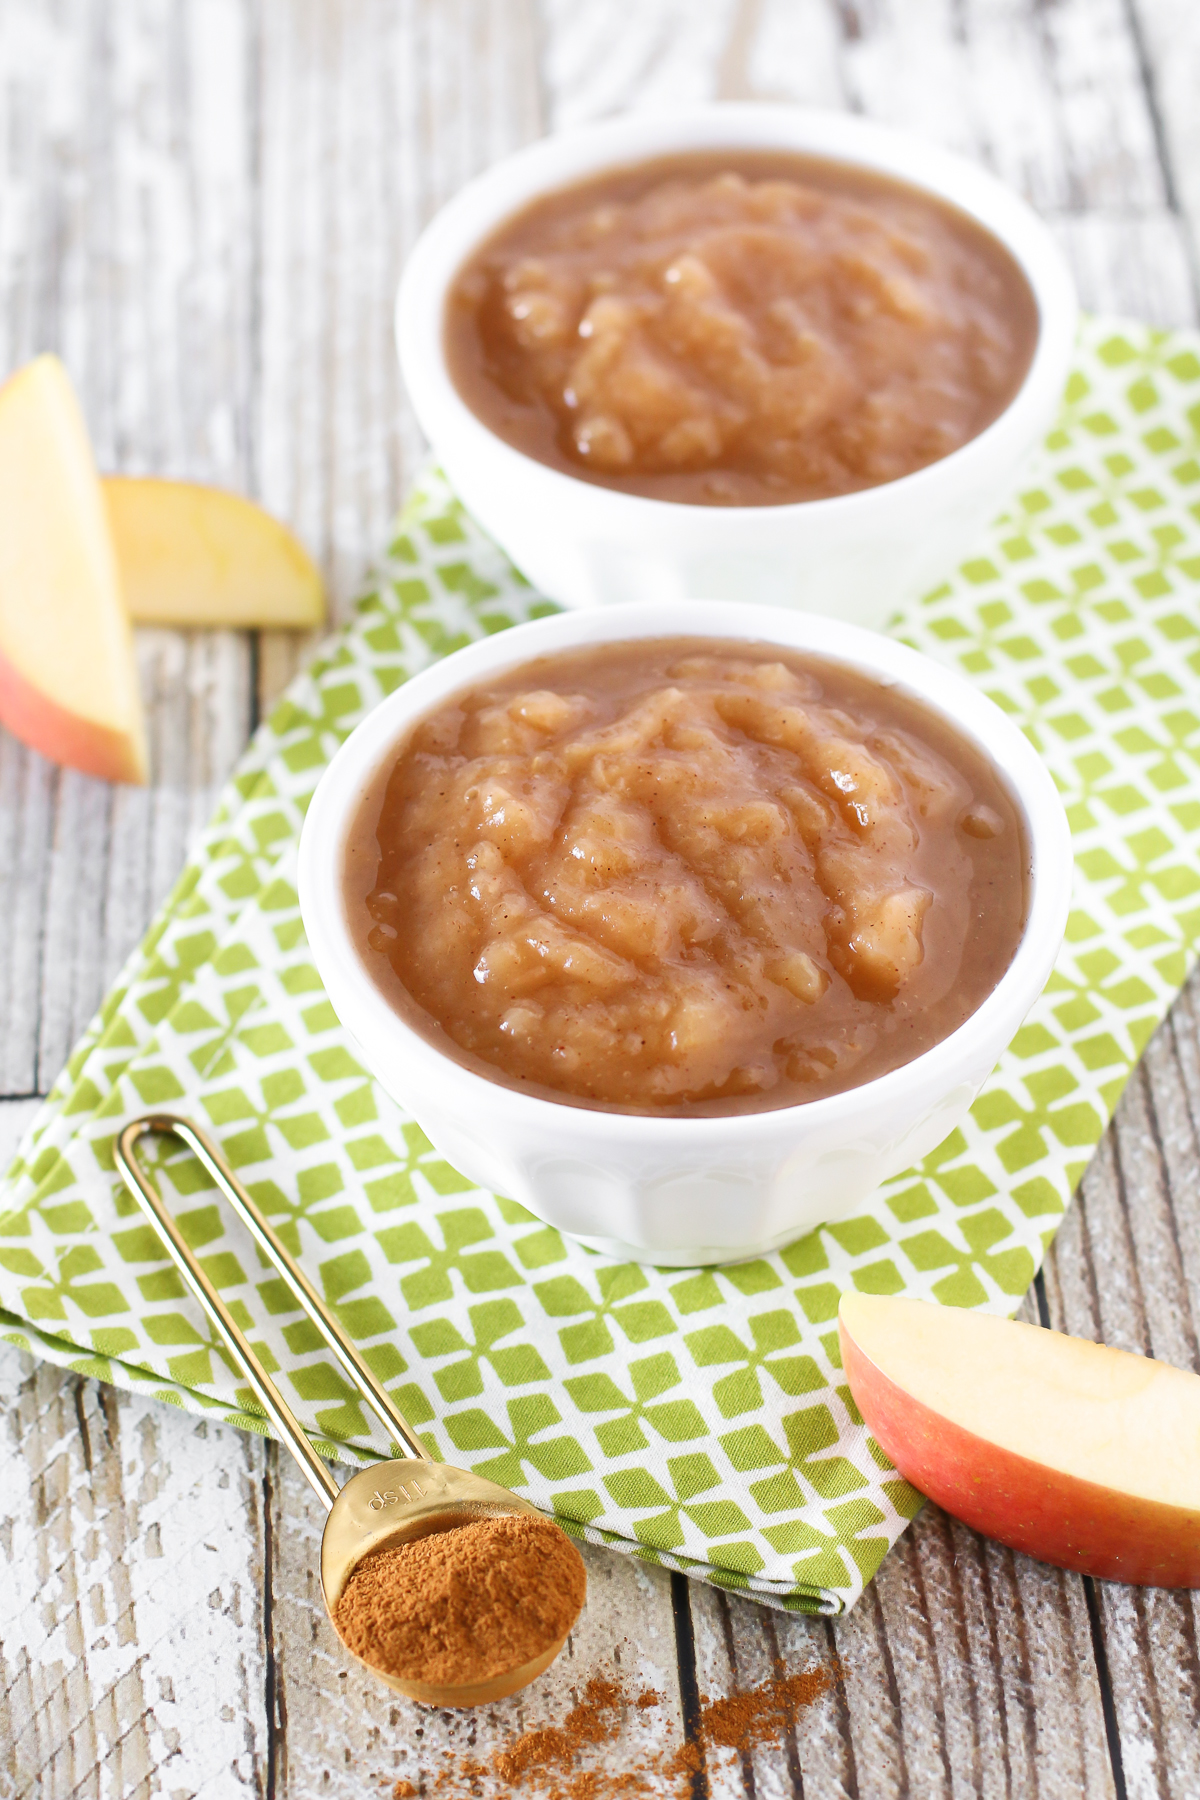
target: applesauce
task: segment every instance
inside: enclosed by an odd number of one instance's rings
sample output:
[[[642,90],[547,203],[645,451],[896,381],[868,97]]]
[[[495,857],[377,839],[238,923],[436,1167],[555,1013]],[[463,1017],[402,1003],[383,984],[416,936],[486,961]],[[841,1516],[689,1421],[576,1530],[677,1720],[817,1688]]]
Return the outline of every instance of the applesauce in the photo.
[[[1038,332],[1037,304],[1021,269],[1000,242],[951,205],[872,171],[799,154],[738,151],[686,153],[611,171],[540,199],[506,222],[462,267],[448,296],[444,338],[450,374],[465,401],[488,427],[519,450],[566,473],[633,494],[694,504],[758,506],[829,497],[888,482],[942,458],[982,431],[1008,405],[1029,367]]]
[[[422,720],[382,765],[348,834],[345,873],[346,914],[367,969],[409,1023],[479,1073],[545,1097],[593,1107],[669,1115],[739,1112],[788,1106],[860,1084],[920,1055],[973,1013],[1009,966],[1027,915],[1028,857],[1023,822],[996,768],[945,721],[910,698],[844,666],[754,643],[680,638],[608,645],[540,659],[454,696]]]

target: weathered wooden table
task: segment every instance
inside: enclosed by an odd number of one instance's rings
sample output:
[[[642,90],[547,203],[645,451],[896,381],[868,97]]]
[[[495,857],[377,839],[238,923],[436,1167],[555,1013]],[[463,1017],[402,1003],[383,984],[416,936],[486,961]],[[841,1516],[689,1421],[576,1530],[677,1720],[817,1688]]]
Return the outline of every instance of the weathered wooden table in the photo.
[[[1177,324],[1197,320],[1200,296],[1200,5],[1190,0],[0,0],[0,368],[56,347],[78,383],[103,466],[213,480],[255,495],[294,524],[321,560],[343,610],[422,453],[392,355],[391,301],[404,254],[426,217],[472,173],[539,132],[619,110],[716,95],[847,105],[931,135],[991,165],[1048,218],[1072,262],[1086,303]],[[54,1370],[2,1349],[0,1375],[9,1433],[0,1473],[0,1796],[367,1796],[433,1767],[445,1746],[488,1748],[532,1721],[560,1717],[590,1671],[613,1656],[665,1696],[663,1708],[632,1715],[608,1762],[624,1766],[669,1720],[691,1730],[697,1695],[760,1681],[779,1655],[794,1669],[838,1653],[843,1677],[776,1747],[710,1760],[696,1794],[1200,1796],[1200,1651],[1193,1597],[1094,1585],[1009,1554],[927,1507],[850,1616],[838,1622],[787,1619],[611,1554],[588,1553],[592,1599],[568,1654],[536,1689],[482,1717],[427,1714],[388,1698],[345,1665],[324,1618],[314,1573],[321,1518],[299,1475],[273,1446]],[[289,636],[145,632],[138,643],[151,720],[153,787],[110,790],[0,740],[0,1148],[7,1153],[168,886],[237,751],[307,647]],[[1154,1040],[1028,1303],[1030,1317],[1200,1368],[1200,988],[1195,983]]]

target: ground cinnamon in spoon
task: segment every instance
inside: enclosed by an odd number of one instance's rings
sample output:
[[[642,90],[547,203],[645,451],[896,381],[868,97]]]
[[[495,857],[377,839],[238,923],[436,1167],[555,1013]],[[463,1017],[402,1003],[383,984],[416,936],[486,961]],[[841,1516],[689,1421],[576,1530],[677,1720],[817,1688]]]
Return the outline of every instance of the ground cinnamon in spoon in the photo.
[[[486,1681],[530,1662],[567,1635],[586,1597],[586,1578],[579,1552],[558,1525],[540,1515],[521,1513],[481,1519],[370,1555],[355,1567],[334,1610],[336,1628],[349,1649],[375,1668],[403,1679],[462,1687]]]

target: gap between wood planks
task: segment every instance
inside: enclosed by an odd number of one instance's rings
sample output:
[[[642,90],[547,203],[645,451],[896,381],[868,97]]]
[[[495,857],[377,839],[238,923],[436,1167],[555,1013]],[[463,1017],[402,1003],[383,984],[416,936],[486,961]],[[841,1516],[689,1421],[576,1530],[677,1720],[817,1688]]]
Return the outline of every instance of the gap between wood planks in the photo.
[[[705,1752],[701,1734],[701,1707],[698,1677],[695,1635],[691,1611],[687,1576],[672,1570],[670,1577],[670,1592],[675,1631],[676,1662],[685,1741],[694,1748],[700,1760],[690,1779],[691,1800],[709,1800],[709,1787]]]
[[[1117,1800],[1126,1800],[1126,1787],[1121,1746],[1115,1708],[1111,1675],[1094,1579],[1086,1575],[1081,1578],[1086,1600],[1092,1647],[1100,1688],[1106,1739]],[[1046,1330],[1052,1329],[1049,1303],[1046,1291],[1044,1271],[1040,1269],[1034,1277],[1033,1288],[1039,1323]]]

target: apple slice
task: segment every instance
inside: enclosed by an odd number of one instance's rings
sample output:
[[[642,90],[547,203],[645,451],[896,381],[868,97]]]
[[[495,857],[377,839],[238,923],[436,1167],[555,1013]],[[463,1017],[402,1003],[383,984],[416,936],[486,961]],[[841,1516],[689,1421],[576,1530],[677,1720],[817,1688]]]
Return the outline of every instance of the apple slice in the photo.
[[[109,780],[145,782],[146,762],[140,696],[131,635],[101,493],[84,422],[64,368],[55,356],[40,356],[0,387],[0,722],[28,744],[53,759]]]
[[[135,622],[186,627],[317,627],[325,621],[325,602],[320,574],[300,544],[282,524],[242,496],[211,487],[154,478],[107,477],[102,483],[127,605]]]
[[[1200,1377],[1156,1361],[992,1315],[904,1299],[848,1293],[840,1300],[839,1327],[843,1364],[855,1402],[872,1434],[909,1483],[985,1535],[1049,1563],[1108,1579],[1162,1587],[1200,1587]]]

